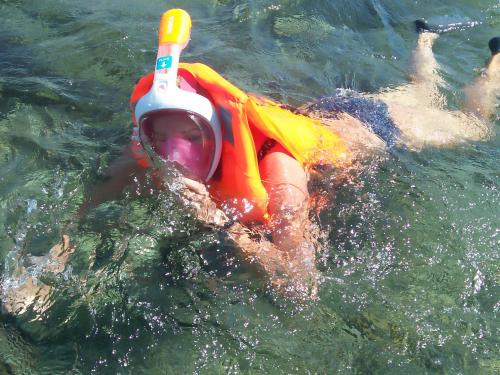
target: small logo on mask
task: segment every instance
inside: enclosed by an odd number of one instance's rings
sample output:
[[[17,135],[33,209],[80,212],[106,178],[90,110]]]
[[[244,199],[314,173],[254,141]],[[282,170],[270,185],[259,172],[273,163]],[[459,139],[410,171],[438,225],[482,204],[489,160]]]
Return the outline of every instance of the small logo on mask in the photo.
[[[172,67],[172,56],[164,56],[159,58],[158,58],[156,62],[156,70],[169,69]]]

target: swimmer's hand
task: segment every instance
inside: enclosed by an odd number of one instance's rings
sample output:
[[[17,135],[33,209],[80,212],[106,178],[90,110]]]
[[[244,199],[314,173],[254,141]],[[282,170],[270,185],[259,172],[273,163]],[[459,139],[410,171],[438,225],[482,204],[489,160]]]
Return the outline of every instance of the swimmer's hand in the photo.
[[[75,251],[75,247],[70,243],[70,239],[68,235],[62,235],[61,242],[53,246],[47,255],[41,256],[27,256],[24,262],[26,267],[34,266],[39,267],[42,273],[50,273],[57,274],[64,271],[70,255]]]
[[[182,180],[184,187],[181,191],[181,197],[186,205],[192,208],[197,219],[204,225],[210,228],[218,228],[222,227],[228,223],[229,219],[224,212],[217,208],[216,204],[211,199],[205,185],[197,181],[183,177]]]
[[[70,255],[75,251],[75,247],[71,245],[69,236],[63,234],[61,243],[54,245],[46,256],[29,256],[24,261],[24,266],[20,267],[16,279],[22,281],[21,283],[14,283],[12,287],[4,287],[1,291],[1,312],[13,315],[21,315],[30,309],[39,317],[51,306],[52,302],[50,297],[54,288],[37,279],[29,270],[33,267],[38,268],[43,273],[59,274],[65,270]]]
[[[75,248],[70,242],[70,238],[67,234],[63,234],[61,243],[57,244],[53,246],[49,253],[50,258],[52,259],[52,263],[50,267],[46,269],[47,272],[58,273],[62,272],[65,268],[71,254],[75,252]]]
[[[276,245],[265,239],[257,232],[253,231],[239,223],[234,223],[227,231],[227,235],[237,246],[244,259],[249,263],[255,265],[264,272],[270,288],[275,292],[280,295],[297,302],[302,302],[310,300],[317,299],[318,279],[317,270],[313,267],[302,267],[304,262],[298,262],[294,261],[293,257],[279,249]]]

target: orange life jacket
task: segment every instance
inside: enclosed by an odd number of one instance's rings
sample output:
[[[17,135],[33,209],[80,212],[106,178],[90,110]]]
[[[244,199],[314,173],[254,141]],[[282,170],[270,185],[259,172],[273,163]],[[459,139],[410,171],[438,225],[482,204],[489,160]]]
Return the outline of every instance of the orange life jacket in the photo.
[[[258,152],[268,138],[282,145],[305,169],[314,164],[337,164],[346,158],[346,148],[338,136],[319,122],[306,116],[297,114],[283,108],[278,104],[270,100],[246,94],[207,66],[199,63],[192,64],[182,63],[179,68],[179,76],[196,89],[198,93],[208,98],[215,107],[221,122],[223,138],[222,155],[218,170],[209,182],[209,190],[213,199],[226,209],[230,209],[237,213],[241,222],[261,221],[267,217],[268,194],[261,181],[258,163]],[[140,79],[134,88],[130,102],[132,117],[138,100],[150,90],[154,75],[150,73]],[[134,140],[132,147],[139,165],[147,167],[149,163],[143,152],[139,140]]]

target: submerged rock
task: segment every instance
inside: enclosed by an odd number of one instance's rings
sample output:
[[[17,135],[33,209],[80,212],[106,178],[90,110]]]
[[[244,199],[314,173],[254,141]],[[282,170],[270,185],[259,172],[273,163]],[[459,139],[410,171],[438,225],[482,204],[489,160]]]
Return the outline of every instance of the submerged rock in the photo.
[[[317,41],[325,38],[335,30],[335,28],[324,20],[315,16],[297,15],[282,17],[276,17],[273,27],[273,31],[280,37],[299,37],[301,36],[305,39]]]

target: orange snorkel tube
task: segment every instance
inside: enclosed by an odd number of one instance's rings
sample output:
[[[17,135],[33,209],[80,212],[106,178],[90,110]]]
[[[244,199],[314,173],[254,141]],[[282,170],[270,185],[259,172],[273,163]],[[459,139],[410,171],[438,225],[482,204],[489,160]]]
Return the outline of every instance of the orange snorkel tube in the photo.
[[[160,23],[158,38],[159,43],[156,63],[154,80],[164,82],[168,85],[176,86],[178,68],[181,51],[187,46],[190,40],[190,35],[192,23],[189,14],[185,11],[181,9],[172,9],[163,13]]]

